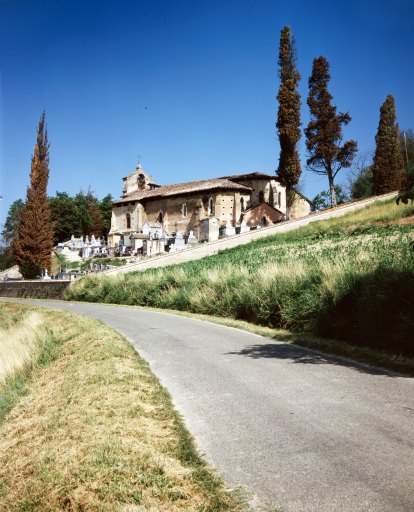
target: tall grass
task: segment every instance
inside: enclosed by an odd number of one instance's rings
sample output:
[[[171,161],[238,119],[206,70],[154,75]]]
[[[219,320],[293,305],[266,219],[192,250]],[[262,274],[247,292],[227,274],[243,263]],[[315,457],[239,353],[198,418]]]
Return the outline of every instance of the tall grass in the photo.
[[[408,355],[414,355],[413,319],[414,315],[414,253],[412,249],[414,205],[397,206],[393,200],[385,203],[377,203],[357,212],[339,218],[313,223],[301,229],[273,237],[259,240],[248,245],[221,252],[216,256],[175,266],[111,278],[91,277],[76,284],[68,293],[68,299],[159,307],[245,320],[262,325],[312,333]]]
[[[115,278],[90,277],[81,281],[69,290],[67,299],[147,306],[180,310],[245,320],[262,325],[312,333],[407,355],[414,355],[414,253],[411,247],[412,225],[379,225],[362,222],[349,231],[329,222],[329,229],[323,224],[301,234],[295,233],[265,241],[260,241],[223,252],[216,256],[175,266],[149,270],[143,273],[125,274]],[[379,212],[370,213],[371,218],[384,218],[384,212]]]
[[[12,325],[7,328],[0,327],[0,383],[15,370],[20,369],[32,359],[37,354],[39,347],[38,338],[43,328],[41,317],[38,312],[29,311],[20,321],[17,325]]]

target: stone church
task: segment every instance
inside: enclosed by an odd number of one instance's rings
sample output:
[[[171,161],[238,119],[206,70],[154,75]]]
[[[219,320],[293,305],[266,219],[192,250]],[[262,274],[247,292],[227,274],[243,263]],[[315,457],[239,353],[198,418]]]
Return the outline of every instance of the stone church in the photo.
[[[177,235],[186,236],[191,232],[200,241],[213,241],[223,234],[231,234],[272,224],[284,219],[286,211],[286,192],[275,176],[258,172],[220,177],[198,181],[162,186],[158,185],[142,168],[139,162],[136,169],[123,179],[123,192],[121,197],[113,203],[111,227],[107,242],[113,246],[120,244],[137,248],[136,240],[147,237],[149,231],[158,232],[164,236],[169,237]],[[297,191],[291,213],[291,219],[308,215],[310,211],[310,201]]]

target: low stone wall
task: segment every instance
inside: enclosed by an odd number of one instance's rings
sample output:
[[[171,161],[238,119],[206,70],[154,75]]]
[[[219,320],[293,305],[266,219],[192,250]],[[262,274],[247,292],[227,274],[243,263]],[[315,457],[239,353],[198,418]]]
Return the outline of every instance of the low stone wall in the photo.
[[[64,293],[70,284],[70,281],[61,280],[51,281],[6,281],[0,282],[0,301],[2,296],[4,297],[27,298],[50,299],[58,299],[62,298]]]

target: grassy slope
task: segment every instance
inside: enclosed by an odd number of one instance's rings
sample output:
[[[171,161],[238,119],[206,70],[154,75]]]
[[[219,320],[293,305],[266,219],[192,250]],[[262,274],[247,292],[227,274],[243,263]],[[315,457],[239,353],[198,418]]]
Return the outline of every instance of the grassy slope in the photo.
[[[413,336],[414,324],[414,252],[410,246],[412,238],[414,205],[397,206],[393,201],[375,204],[357,212],[335,219],[313,223],[301,229],[241,246],[198,261],[112,278],[97,277],[83,280],[70,289],[68,299],[137,305],[179,310],[245,320],[264,326],[320,335],[399,354],[414,356]]]
[[[221,480],[201,459],[181,419],[172,407],[170,398],[145,363],[123,337],[97,321],[64,313],[4,304],[0,314],[0,332],[11,337],[18,329],[27,335],[14,340],[15,348],[27,344],[34,314],[37,320],[37,327],[32,332],[36,342],[31,344],[30,354],[20,352],[19,369],[11,373],[9,366],[0,376],[0,511],[45,511],[49,510],[128,511],[148,510],[171,511],[204,511],[241,510],[241,505],[225,489]]]

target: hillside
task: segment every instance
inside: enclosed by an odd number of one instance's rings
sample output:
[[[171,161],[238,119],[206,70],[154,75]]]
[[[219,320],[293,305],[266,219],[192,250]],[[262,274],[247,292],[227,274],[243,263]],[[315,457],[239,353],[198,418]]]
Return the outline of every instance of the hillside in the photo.
[[[375,203],[360,211],[335,219],[313,223],[301,229],[260,240],[193,262],[111,278],[90,277],[76,284],[66,298],[78,300],[129,304],[173,309],[246,320],[257,324],[300,332],[306,332],[410,356],[414,355],[413,333],[414,323],[414,252],[412,246],[414,222],[414,205],[397,206],[394,201]]]

